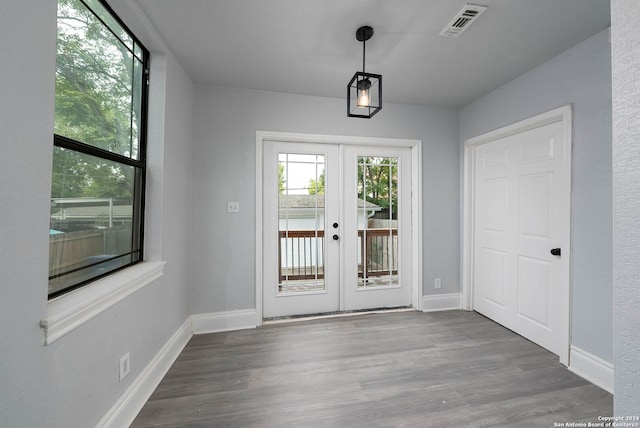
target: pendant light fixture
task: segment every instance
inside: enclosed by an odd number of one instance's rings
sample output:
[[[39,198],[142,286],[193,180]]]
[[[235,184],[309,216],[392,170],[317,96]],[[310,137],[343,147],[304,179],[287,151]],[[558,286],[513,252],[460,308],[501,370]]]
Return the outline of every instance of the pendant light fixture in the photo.
[[[365,73],[365,51],[366,41],[370,39],[374,33],[373,27],[368,26],[361,26],[356,32],[356,40],[363,42],[363,63],[362,72],[356,72],[348,84],[347,107],[348,117],[371,118],[382,108],[382,75]]]

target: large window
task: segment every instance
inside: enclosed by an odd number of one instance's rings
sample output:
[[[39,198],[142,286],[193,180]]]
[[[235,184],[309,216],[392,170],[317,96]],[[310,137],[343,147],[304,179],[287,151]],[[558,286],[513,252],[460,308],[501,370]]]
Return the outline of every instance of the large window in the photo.
[[[142,260],[145,174],[145,152],[148,70],[148,52],[102,0],[58,0],[56,82],[53,169],[51,197],[49,275],[49,297],[53,298],[86,284],[97,278]]]

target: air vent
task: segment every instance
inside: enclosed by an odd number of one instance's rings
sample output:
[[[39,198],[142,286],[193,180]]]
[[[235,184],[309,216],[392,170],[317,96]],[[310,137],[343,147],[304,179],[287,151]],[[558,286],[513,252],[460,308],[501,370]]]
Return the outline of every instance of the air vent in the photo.
[[[487,9],[487,7],[478,5],[466,4],[463,8],[450,22],[443,30],[440,34],[441,36],[452,37],[459,37],[470,25],[474,21]]]

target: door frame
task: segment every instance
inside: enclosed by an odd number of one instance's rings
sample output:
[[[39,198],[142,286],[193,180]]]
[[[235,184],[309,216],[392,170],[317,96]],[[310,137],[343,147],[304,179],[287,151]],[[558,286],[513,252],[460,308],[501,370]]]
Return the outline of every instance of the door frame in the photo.
[[[470,311],[474,310],[473,304],[474,274],[474,251],[475,213],[473,208],[475,201],[475,173],[476,147],[500,139],[553,123],[562,122],[565,142],[564,146],[565,186],[562,190],[568,197],[564,198],[560,211],[563,215],[562,224],[561,248],[566,248],[562,255],[563,263],[561,270],[561,294],[560,308],[566,308],[561,317],[560,333],[562,344],[559,359],[562,364],[569,366],[571,309],[571,205],[572,191],[571,176],[572,132],[572,105],[564,106],[466,140],[464,144],[463,185],[463,226],[462,283],[461,303],[462,309]]]
[[[412,255],[412,306],[417,310],[422,311],[422,218],[421,214],[422,200],[422,155],[421,150],[422,140],[353,136],[262,131],[256,131],[256,193],[255,214],[256,218],[255,229],[255,298],[257,325],[263,325],[263,284],[264,280],[263,261],[263,208],[263,149],[264,143],[269,141],[344,145],[399,147],[410,148],[412,164],[411,181],[412,190],[411,195]]]

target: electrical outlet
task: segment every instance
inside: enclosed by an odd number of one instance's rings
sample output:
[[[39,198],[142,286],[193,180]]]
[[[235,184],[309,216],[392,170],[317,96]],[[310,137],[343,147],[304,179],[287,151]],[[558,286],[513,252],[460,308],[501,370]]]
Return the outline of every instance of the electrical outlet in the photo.
[[[441,289],[441,278],[435,278],[434,284],[434,288],[437,289]]]
[[[120,359],[119,370],[119,381],[121,381],[129,374],[130,370],[130,352],[125,353]]]

